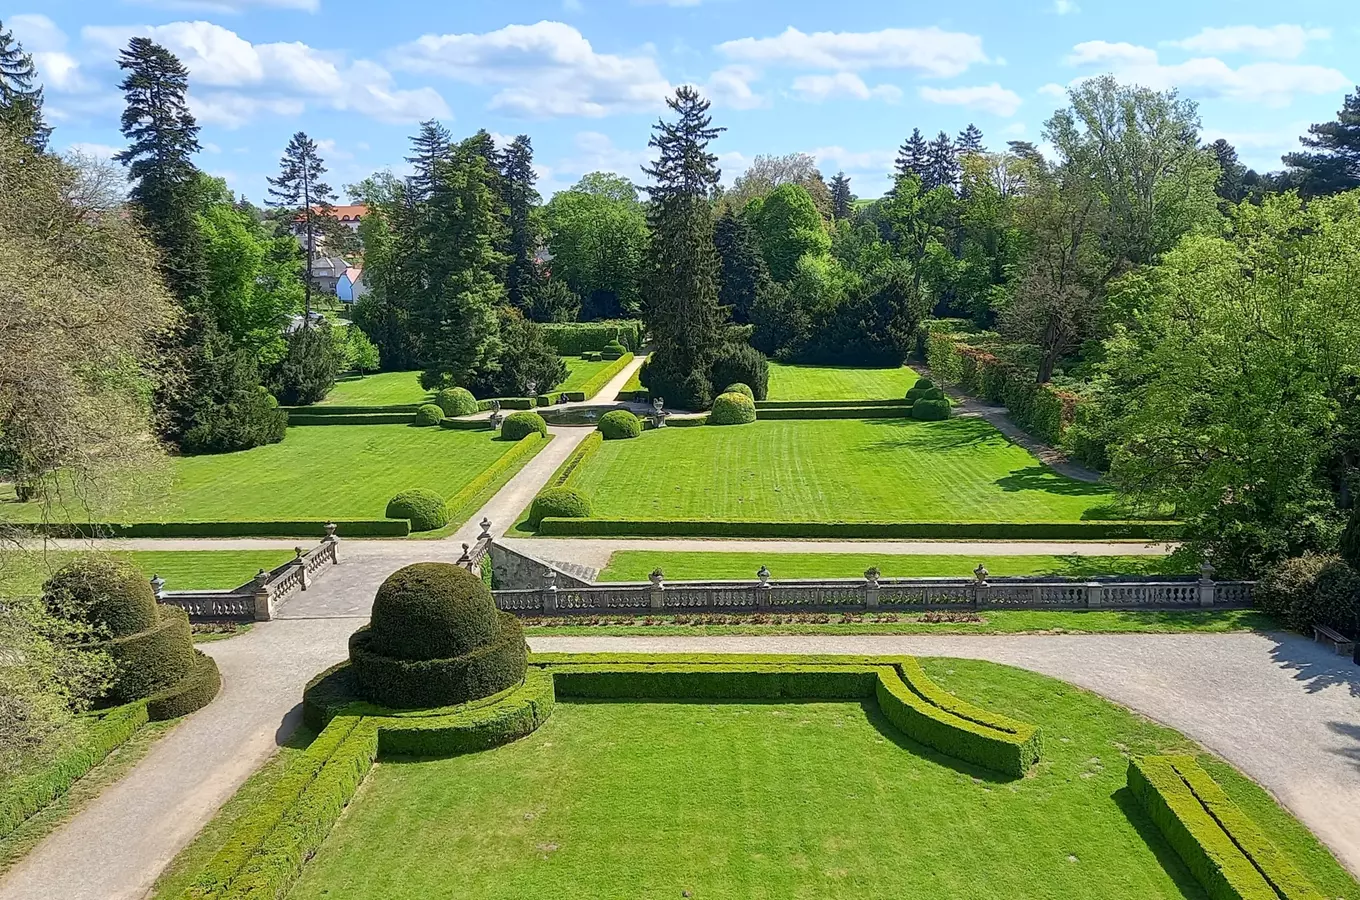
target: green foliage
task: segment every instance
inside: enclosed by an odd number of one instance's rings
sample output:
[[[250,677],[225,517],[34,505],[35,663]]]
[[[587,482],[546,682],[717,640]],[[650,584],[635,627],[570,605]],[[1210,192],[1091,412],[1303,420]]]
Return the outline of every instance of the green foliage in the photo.
[[[952,416],[952,408],[950,402],[946,399],[929,399],[923,398],[915,401],[912,406],[911,411],[912,418],[921,421],[944,421]]]
[[[616,360],[622,357],[628,350],[616,340],[611,340],[602,350],[600,354],[602,359],[610,361]]]
[[[1352,509],[1349,523],[1341,537],[1339,548],[1341,557],[1356,571],[1360,571],[1360,504]]]
[[[184,716],[205,706],[215,698],[221,687],[221,675],[215,660],[198,650],[194,650],[191,669],[180,681],[147,698],[147,710],[151,720],[160,721]]]
[[[545,340],[542,327],[524,317],[519,311],[509,307],[502,307],[499,313],[500,352],[494,362],[488,362],[485,368],[478,372],[470,384],[473,393],[485,397],[511,397],[520,396],[528,392],[530,383],[534,385],[534,393],[543,393],[557,386],[568,378],[568,369],[564,362]]]
[[[103,554],[90,554],[76,559],[57,570],[43,585],[43,603],[51,614],[60,618],[89,624],[103,638],[115,638],[133,635],[154,627],[158,621],[156,598],[148,580],[132,563],[121,558]]]
[[[115,638],[102,645],[114,661],[117,671],[109,696],[114,702],[125,703],[151,697],[175,685],[192,672],[194,664],[192,634],[187,614],[177,607],[161,606],[159,610],[159,622],[142,632]]]
[[[417,409],[412,423],[418,427],[438,426],[444,417],[444,412],[440,405],[434,404],[424,404]]]
[[[274,394],[286,405],[293,406],[313,404],[325,398],[335,384],[335,380],[344,362],[330,324],[323,322],[318,324],[304,324],[288,334],[286,355],[275,368],[270,379]]]
[[[379,705],[393,709],[421,709],[459,704],[487,697],[513,686],[524,679],[527,651],[520,623],[512,613],[495,613],[500,628],[494,638],[462,656],[443,658],[405,659],[382,654],[373,649],[372,634],[367,627],[359,629],[350,639],[350,658],[362,696]],[[476,579],[483,590],[487,590],[480,579]]]
[[[722,391],[722,393],[739,393],[753,400],[753,404],[755,399],[751,388],[745,384],[740,382],[727,385]]]
[[[751,321],[753,307],[761,293],[769,288],[770,275],[760,248],[758,235],[745,216],[739,216],[729,209],[715,222],[714,241],[720,264],[719,305],[729,310],[733,321],[743,324]]]
[[[643,255],[648,242],[647,222],[635,188],[624,178],[603,172],[585,176],[572,190],[557,192],[543,210],[554,276],[565,279],[571,290],[581,298],[581,317],[588,320],[636,314],[640,310]],[[558,351],[566,355],[578,355],[559,345]],[[640,345],[627,344],[635,352]]]
[[[181,402],[182,410],[179,416],[183,429],[179,440],[180,450],[189,455],[228,453],[280,442],[285,434],[288,418],[275,399],[260,382],[260,374],[255,354],[248,349],[228,349],[225,337],[209,335],[189,356],[192,366],[189,390]]]
[[[494,641],[499,633],[498,615],[490,593],[480,579],[461,567],[447,563],[419,563],[397,570],[382,583],[374,599],[366,644],[370,651],[394,658],[410,660],[444,659],[464,656]]]
[[[633,361],[634,356],[631,352],[624,354],[612,363],[603,367],[589,378],[577,384],[580,390],[572,391],[565,391],[570,402],[579,402],[593,398],[617,375]],[[569,378],[566,387],[572,383],[575,378]]]
[[[545,518],[574,519],[586,519],[592,515],[592,507],[589,497],[577,489],[563,485],[545,489],[535,496],[528,519],[530,526],[537,528]]]
[[[599,432],[605,440],[631,439],[640,436],[642,432],[642,424],[636,415],[629,411],[620,409],[612,411],[601,417],[597,427]]]
[[[279,176],[268,178],[268,205],[282,210],[301,231],[300,238],[304,254],[299,274],[303,283],[304,299],[304,314],[311,316],[313,288],[311,267],[323,240],[337,238],[338,224],[334,217],[332,204],[336,197],[329,185],[320,180],[327,170],[320,156],[317,144],[305,132],[299,131],[291,137],[281,158]]]
[[[403,491],[392,497],[388,503],[384,514],[390,519],[410,519],[412,533],[436,530],[448,524],[448,509],[444,498],[433,490],[417,488]]]
[[[538,413],[529,411],[521,411],[510,414],[502,424],[501,433],[503,440],[518,441],[535,432],[546,438],[548,434],[546,422]]]
[[[472,415],[479,411],[477,402],[471,392],[464,388],[456,387],[440,390],[436,396],[435,402],[446,417],[458,417]]]
[[[52,128],[46,125],[42,112],[44,90],[32,57],[13,36],[13,32],[0,28],[0,129],[24,142],[36,153],[45,152]]]
[[[1301,137],[1301,142],[1307,149],[1286,154],[1283,159],[1289,170],[1290,181],[1298,184],[1302,194],[1307,197],[1329,195],[1360,188],[1360,108],[1360,87],[1355,92],[1347,95],[1335,120],[1311,125],[1307,136]]]
[[[824,227],[821,215],[807,190],[799,184],[784,184],[776,188],[755,208],[748,207],[746,214],[752,221],[770,277],[780,283],[793,279],[799,261],[806,256],[820,257],[830,252],[831,241]]]
[[[743,394],[733,392],[720,395],[714,401],[712,410],[708,418],[708,424],[720,426],[729,425],[743,425],[755,422],[757,415],[755,405],[751,398]]]
[[[1080,404],[1078,397],[1069,391],[1037,382],[1033,371],[1006,361],[988,350],[967,343],[968,337],[944,331],[931,330],[927,339],[927,356],[932,371],[944,381],[956,384],[966,393],[1006,406],[1013,422],[1045,442],[1056,445],[1062,442]]]
[[[769,378],[769,363],[764,354],[747,344],[729,341],[720,346],[711,368],[711,381],[715,394],[728,392],[731,388],[725,386],[735,384],[745,385],[752,400],[765,400],[768,394]]]
[[[537,176],[533,166],[533,150],[530,136],[522,134],[516,137],[500,156],[500,163],[506,223],[508,234],[507,249],[509,258],[505,279],[509,304],[527,313],[533,311],[537,286],[539,282],[535,256],[541,242],[541,222],[537,211],[542,199],[535,187]],[[547,306],[557,306],[556,302],[550,301]]]
[[[517,470],[548,442],[535,431],[523,438],[449,499],[447,506],[451,521],[464,519],[481,506],[485,500],[490,499],[488,492],[510,476],[506,474]]]
[[[345,330],[344,340],[340,347],[341,354],[347,367],[359,371],[361,378],[366,372],[378,370],[381,365],[381,355],[378,347],[373,343],[359,326],[353,324]]]
[[[1310,635],[1313,625],[1329,626],[1349,636],[1360,637],[1360,574],[1335,555],[1308,553],[1282,561],[1271,568],[1252,594],[1257,607],[1281,620],[1294,630]]]

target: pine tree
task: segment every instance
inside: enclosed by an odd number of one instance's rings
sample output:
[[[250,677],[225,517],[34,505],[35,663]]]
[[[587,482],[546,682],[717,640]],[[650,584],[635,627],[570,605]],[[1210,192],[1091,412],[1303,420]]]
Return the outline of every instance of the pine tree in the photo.
[[[719,342],[720,312],[718,305],[719,261],[714,245],[713,193],[721,177],[716,158],[707,148],[723,129],[713,127],[708,112],[710,105],[693,87],[683,86],[666,102],[679,119],[674,122],[658,121],[649,144],[660,152],[655,164],[642,170],[653,180],[647,191],[653,201],[648,211],[652,237],[645,259],[647,290],[646,322],[658,345],[647,367],[647,384],[653,394],[666,397],[676,407],[692,409],[706,409],[711,401],[710,367]]]
[[[901,147],[897,156],[895,169],[898,178],[904,175],[915,175],[924,180],[927,174],[929,159],[929,146],[919,128],[915,128],[911,135]]]
[[[305,291],[303,330],[311,328],[311,303],[313,287],[313,270],[319,237],[329,228],[326,220],[334,221],[333,202],[337,197],[328,184],[320,180],[327,170],[314,141],[300,130],[292,137],[281,159],[279,178],[269,177],[269,205],[292,213],[295,224],[301,228],[305,255],[303,275]]]
[[[854,196],[851,190],[851,180],[841,171],[833,178],[830,187],[833,217],[839,221],[848,221],[853,213],[853,206]]]
[[[37,74],[31,55],[24,51],[21,44],[15,40],[11,31],[6,31],[0,22],[0,127],[18,136],[38,152],[44,152],[51,132],[43,117],[43,88],[34,84]]]
[[[533,168],[533,147],[528,135],[520,135],[507,148],[501,159],[501,173],[506,194],[509,263],[507,268],[506,283],[509,302],[518,309],[531,310],[534,300],[532,296],[536,257],[540,241],[539,225],[535,210],[542,200],[535,186],[537,176]]]
[[[927,173],[923,180],[926,188],[947,187],[952,189],[957,186],[960,174],[959,164],[954,145],[947,133],[941,131],[935,140],[929,144],[927,166]]]
[[[1208,145],[1207,149],[1214,157],[1219,164],[1220,172],[1215,189],[1217,194],[1225,203],[1234,204],[1241,202],[1248,195],[1247,178],[1248,169],[1240,163],[1236,148],[1225,139],[1220,138]]]
[[[717,220],[714,231],[714,242],[721,266],[718,301],[735,322],[744,324],[750,321],[750,312],[757,298],[771,279],[760,249],[758,237],[754,229],[744,216],[736,215],[729,209]]]
[[[1301,138],[1301,143],[1314,152],[1294,152],[1283,156],[1283,162],[1292,170],[1290,174],[1300,186],[1300,192],[1306,196],[1326,196],[1360,187],[1360,85],[1355,93],[1347,95],[1335,121],[1311,125],[1309,135]]]
[[[973,123],[969,123],[965,130],[960,132],[955,145],[959,156],[984,153],[985,149],[983,142],[983,134]]]
[[[199,172],[190,157],[199,150],[198,127],[186,104],[187,70],[170,51],[146,38],[136,37],[120,55],[119,66],[128,73],[120,85],[127,101],[121,120],[122,133],[132,144],[114,158],[126,165],[134,185],[129,196],[162,256],[161,269],[172,295],[191,313],[197,312],[205,285],[205,263],[196,217],[201,202],[198,191]]]
[[[419,133],[412,138],[412,155],[404,158],[413,165],[414,173],[408,180],[409,196],[413,202],[422,202],[428,199],[433,189],[434,173],[437,163],[447,159],[451,151],[452,137],[449,131],[436,120],[431,119],[421,123]]]

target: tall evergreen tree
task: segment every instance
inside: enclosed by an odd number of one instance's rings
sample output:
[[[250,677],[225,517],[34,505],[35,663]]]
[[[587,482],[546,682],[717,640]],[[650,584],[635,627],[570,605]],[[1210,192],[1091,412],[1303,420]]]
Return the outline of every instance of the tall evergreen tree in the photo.
[[[649,144],[660,152],[655,164],[643,169],[653,182],[647,189],[652,201],[648,214],[652,237],[646,256],[647,303],[645,317],[658,346],[647,368],[647,383],[653,394],[666,397],[675,407],[705,409],[712,403],[709,371],[718,346],[721,317],[718,305],[719,262],[714,243],[713,195],[720,178],[716,157],[707,148],[723,129],[714,127],[708,112],[710,105],[693,87],[683,86],[666,102],[678,118],[676,122],[658,121]]]
[[[959,135],[955,144],[957,152],[960,156],[983,153],[985,149],[983,142],[983,133],[972,122]]]
[[[280,162],[280,176],[268,178],[269,205],[292,213],[294,222],[301,231],[305,256],[302,276],[305,282],[303,329],[310,328],[313,273],[318,241],[330,227],[327,221],[334,222],[333,201],[337,198],[330,186],[321,180],[327,171],[316,144],[305,132],[298,131],[291,139]]]
[[[839,221],[848,221],[852,214],[854,197],[851,188],[851,181],[842,170],[831,180],[830,189],[833,216]]]
[[[896,176],[913,175],[923,179],[927,176],[929,160],[929,145],[923,136],[919,128],[915,128],[910,136],[904,143],[899,150],[895,166]]]
[[[0,24],[0,127],[19,137],[39,152],[44,152],[52,129],[45,124],[42,112],[43,104],[43,88],[35,83],[37,75],[31,55],[25,52],[21,44]]]
[[[929,145],[926,170],[928,174],[922,179],[927,190],[940,187],[956,188],[958,184],[960,173],[958,158],[953,142],[945,132],[941,131]]]
[[[758,237],[754,229],[744,216],[739,216],[729,209],[717,220],[714,231],[714,241],[720,264],[719,304],[728,311],[733,321],[744,324],[750,321],[750,312],[758,296],[767,288],[770,276],[760,249]]]
[[[404,159],[413,166],[414,174],[408,179],[409,193],[412,202],[422,202],[428,199],[433,189],[435,167],[439,162],[448,158],[452,144],[452,135],[438,120],[431,119],[421,123],[419,133],[412,138],[412,154]]]
[[[502,156],[501,170],[506,196],[509,262],[506,277],[507,295],[511,304],[522,310],[530,310],[534,304],[534,292],[535,258],[540,244],[540,229],[537,211],[541,198],[535,187],[537,176],[533,168],[533,149],[529,135],[520,135],[511,143]]]
[[[1208,145],[1207,149],[1214,157],[1218,163],[1220,172],[1215,188],[1217,194],[1226,203],[1238,203],[1245,199],[1249,191],[1246,183],[1248,170],[1240,161],[1235,147],[1225,139],[1220,138]]]
[[[1360,85],[1355,92],[1346,97],[1335,121],[1310,125],[1309,135],[1301,138],[1301,143],[1312,152],[1300,151],[1287,154],[1282,158],[1304,196],[1323,196],[1338,193],[1360,187]]]

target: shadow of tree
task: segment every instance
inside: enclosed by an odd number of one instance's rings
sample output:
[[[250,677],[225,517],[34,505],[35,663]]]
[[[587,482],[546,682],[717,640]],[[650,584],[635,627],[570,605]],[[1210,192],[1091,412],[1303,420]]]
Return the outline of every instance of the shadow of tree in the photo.
[[[1277,642],[1271,653],[1272,659],[1284,669],[1292,672],[1295,679],[1305,683],[1306,689],[1311,693],[1335,686],[1347,687],[1351,696],[1360,698],[1360,668],[1348,657],[1337,654],[1330,648],[1293,633],[1277,631],[1263,632],[1263,636]]]
[[[1338,735],[1349,738],[1355,742],[1354,746],[1332,751],[1338,755],[1342,756],[1351,761],[1356,767],[1360,769],[1360,724],[1333,721],[1328,723],[1328,728]]]
[[[1107,486],[1067,479],[1042,464],[1018,470],[998,480],[994,483],[1006,492],[1033,491],[1070,496],[1111,496],[1111,491]]]
[[[953,419],[942,422],[924,422],[897,419],[893,420],[868,420],[866,424],[883,429],[892,429],[890,437],[861,444],[857,449],[875,452],[896,452],[904,450],[935,453],[955,451],[985,445],[1001,447],[1008,443],[1005,437],[985,422],[975,419]]]

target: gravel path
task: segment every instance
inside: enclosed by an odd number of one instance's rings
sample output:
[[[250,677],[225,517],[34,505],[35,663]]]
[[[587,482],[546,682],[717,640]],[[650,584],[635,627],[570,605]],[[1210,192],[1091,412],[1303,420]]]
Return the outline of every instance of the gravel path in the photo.
[[[1022,667],[1080,685],[1185,733],[1263,785],[1317,835],[1352,873],[1360,877],[1360,667],[1295,634],[1241,634],[1217,635],[915,636],[630,637],[533,637],[530,646],[539,652],[671,652],[905,654],[978,658]]]

